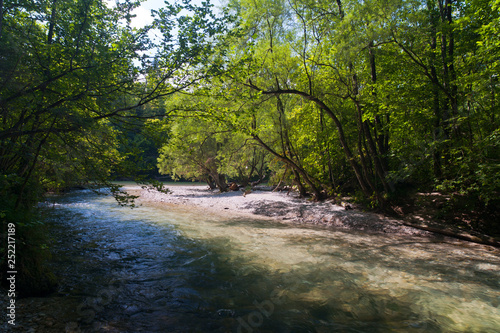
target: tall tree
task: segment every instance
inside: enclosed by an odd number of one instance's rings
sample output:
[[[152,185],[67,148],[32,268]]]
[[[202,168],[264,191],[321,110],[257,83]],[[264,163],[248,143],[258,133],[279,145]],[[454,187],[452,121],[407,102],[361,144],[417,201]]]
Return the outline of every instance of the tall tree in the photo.
[[[250,2],[234,0],[229,4],[240,18],[239,38],[233,38],[231,51],[225,51],[226,69],[239,64],[240,69],[227,72],[226,83],[238,88],[226,92],[239,91],[240,98],[233,94],[233,107],[249,112],[246,128],[253,128],[249,135],[272,154],[298,173],[310,191],[326,185],[318,180],[331,178],[332,173],[322,174],[306,163],[308,154],[316,154],[321,149],[323,156],[337,156],[336,161],[329,161],[323,172],[348,165],[351,173],[338,176],[356,180],[364,196],[382,204],[405,182],[417,182],[428,185],[448,184],[460,174],[472,182],[472,163],[462,163],[479,157],[472,149],[476,140],[491,136],[494,125],[483,123],[486,119],[498,121],[495,115],[497,80],[491,69],[497,62],[492,60],[498,45],[489,41],[494,34],[497,2],[479,1],[360,1],[312,2],[307,0]],[[274,128],[284,140],[280,149],[259,134],[260,114],[267,114],[274,102],[276,114],[285,115],[286,132],[280,125]],[[301,99],[306,108],[317,113],[318,117],[304,117],[299,124],[287,121],[297,108],[288,108],[281,102],[290,97]],[[314,128],[325,135],[315,136],[322,141],[316,145],[298,145],[296,141],[284,139],[292,132],[301,133],[293,138],[308,137],[304,128]],[[340,179],[329,183],[343,183]],[[469,176],[462,175],[466,168]],[[480,95],[489,101],[481,100]]]
[[[199,80],[213,74],[211,67],[202,67],[210,53],[214,35],[223,32],[223,19],[216,20],[208,1],[197,7],[186,1],[180,4],[169,5],[158,12],[154,25],[138,29],[131,27],[132,11],[141,4],[140,0],[118,1],[112,6],[105,0],[3,0],[0,4],[0,109],[0,194],[1,206],[0,217],[3,228],[10,221],[28,226],[32,210],[42,191],[84,182],[108,184],[114,168],[123,164],[123,157],[118,147],[121,124],[143,118],[138,109],[159,98],[171,95],[192,85]],[[156,46],[148,37],[148,32],[154,26],[164,33]]]

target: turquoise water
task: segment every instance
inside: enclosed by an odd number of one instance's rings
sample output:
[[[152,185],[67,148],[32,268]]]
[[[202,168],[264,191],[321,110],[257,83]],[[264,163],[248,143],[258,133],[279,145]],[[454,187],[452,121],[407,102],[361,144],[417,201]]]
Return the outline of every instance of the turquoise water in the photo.
[[[223,218],[192,210],[141,206],[135,209],[119,207],[111,197],[98,196],[87,190],[56,198],[49,219],[57,250],[52,266],[61,279],[61,286],[56,294],[43,300],[45,311],[69,332],[389,332],[500,332],[500,251],[488,247],[447,239],[379,235],[287,225],[271,221]]]

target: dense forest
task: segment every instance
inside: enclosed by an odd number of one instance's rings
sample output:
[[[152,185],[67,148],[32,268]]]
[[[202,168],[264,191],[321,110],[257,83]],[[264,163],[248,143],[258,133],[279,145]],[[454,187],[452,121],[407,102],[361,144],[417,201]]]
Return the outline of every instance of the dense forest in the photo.
[[[417,0],[323,1],[295,0],[231,0],[219,11],[207,1],[195,6],[187,0],[168,4],[154,12],[155,22],[142,28],[132,28],[133,11],[142,1],[124,0],[112,5],[102,0],[0,0],[0,216],[4,235],[9,223],[16,223],[27,274],[24,288],[28,290],[48,273],[39,264],[44,254],[43,221],[36,207],[46,193],[82,185],[97,188],[107,185],[122,203],[130,199],[109,181],[154,176],[159,172],[177,178],[202,180],[224,192],[230,180],[245,186],[256,181],[295,186],[300,195],[317,200],[348,195],[369,207],[389,211],[417,191],[438,191],[450,197],[447,208],[496,214],[500,187],[500,81],[500,0]]]

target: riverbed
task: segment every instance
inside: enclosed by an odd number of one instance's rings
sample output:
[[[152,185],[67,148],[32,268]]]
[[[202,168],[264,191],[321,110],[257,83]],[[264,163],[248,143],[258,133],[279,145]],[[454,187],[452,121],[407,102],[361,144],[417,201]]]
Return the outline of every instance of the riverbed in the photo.
[[[19,299],[18,324],[13,331],[34,332],[494,332],[500,331],[500,252],[495,248],[437,236],[378,234],[316,226],[296,225],[247,216],[233,216],[179,206],[144,205],[133,209],[118,206],[112,197],[97,195],[89,190],[51,198],[47,218],[53,241],[54,255],[51,266],[60,280],[59,290],[48,297]]]

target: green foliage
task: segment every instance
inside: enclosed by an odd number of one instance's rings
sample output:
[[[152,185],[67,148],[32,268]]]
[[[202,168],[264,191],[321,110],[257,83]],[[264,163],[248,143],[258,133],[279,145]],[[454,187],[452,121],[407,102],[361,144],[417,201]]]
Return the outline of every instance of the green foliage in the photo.
[[[170,191],[165,185],[165,184],[157,180],[147,180],[142,187],[143,189],[152,190],[154,189],[155,190],[162,193],[166,194],[170,193]]]
[[[34,206],[43,191],[63,189],[76,184],[106,185],[112,176],[155,176],[154,164],[158,164],[161,173],[183,178],[203,180],[223,191],[229,178],[245,185],[270,175],[272,181],[296,185],[302,196],[311,193],[315,198],[350,193],[374,207],[387,208],[387,203],[408,185],[445,191],[477,200],[484,207],[493,207],[499,198],[499,102],[500,4],[498,0],[425,1],[336,1],[232,0],[218,17],[209,1],[195,7],[189,0],[167,4],[156,12],[153,25],[140,29],[130,27],[130,14],[140,1],[119,2],[112,9],[99,0],[60,0],[24,1],[3,0],[0,37],[0,196],[4,203],[0,212],[3,219],[32,220],[15,214]],[[162,33],[157,43],[148,39],[148,31],[154,27]],[[121,205],[133,199],[111,186]],[[152,185],[166,191],[160,182]]]
[[[445,179],[436,184],[436,188],[441,191],[449,192],[479,200],[483,202],[487,205],[491,202],[496,205],[500,196],[500,166],[500,133],[498,129],[488,137],[474,144],[472,151],[465,151],[462,149],[455,151],[454,159],[457,163],[456,179]]]
[[[180,177],[196,180],[205,180],[209,177],[211,173],[217,172],[217,166],[215,160],[217,152],[216,145],[215,134],[210,128],[206,128],[208,124],[197,118],[186,118],[175,123],[170,130],[170,138],[168,142],[160,151],[160,156],[158,160],[160,173],[165,174],[171,174],[176,180]]]
[[[498,30],[498,1],[458,1],[442,7],[438,2],[398,1],[338,1],[334,7],[331,2],[234,0],[229,2],[228,11],[238,17],[233,30],[219,45],[219,54],[211,54],[211,58],[225,70],[218,78],[202,82],[182,107],[204,111],[200,127],[231,132],[235,147],[242,138],[263,152],[273,179],[292,182],[319,197],[321,189],[327,193],[350,192],[373,205],[384,208],[387,202],[408,185],[429,189],[433,185],[441,190],[456,191],[474,197],[486,204],[498,196],[498,147],[494,141],[498,127]],[[219,134],[202,143],[207,147],[219,173],[235,175],[229,156],[245,161],[252,153],[242,149],[235,155]],[[164,148],[164,164],[172,171],[181,163],[176,155],[194,151],[201,141],[176,139],[169,148]],[[184,175],[194,172],[184,168]]]
[[[38,229],[29,229],[34,220],[22,212],[31,212],[45,191],[60,191],[76,185],[87,185],[93,188],[109,185],[109,180],[117,175],[153,174],[152,165],[156,157],[154,151],[165,139],[162,134],[154,133],[152,122],[142,125],[146,119],[164,119],[166,111],[154,107],[153,102],[188,88],[201,79],[213,75],[214,71],[207,63],[207,59],[213,52],[211,46],[217,35],[223,32],[224,19],[214,17],[209,3],[196,6],[187,1],[166,7],[158,12],[154,24],[138,30],[130,25],[132,12],[142,1],[119,1],[110,6],[103,0],[49,0],[31,1],[5,0],[0,3],[0,97],[0,195],[4,228],[7,218],[29,228],[21,233],[28,239],[33,238]],[[113,186],[108,186],[121,205],[130,205],[133,198]],[[157,46],[149,39],[148,33],[154,26],[164,33]],[[41,267],[36,258],[29,267]],[[172,34],[173,30],[179,28],[178,33]],[[140,132],[132,135],[133,130]]]
[[[169,5],[158,11],[154,25],[137,30],[129,25],[131,10],[140,5],[140,1],[118,3],[111,8],[100,0],[17,2],[5,0],[0,53],[2,57],[0,95],[0,170],[5,174],[17,174],[27,182],[34,178],[39,179],[47,189],[54,190],[89,181],[104,181],[117,172],[127,172],[133,164],[151,174],[155,146],[150,142],[161,140],[158,134],[151,140],[146,137],[148,125],[141,134],[130,135],[133,126],[141,127],[144,120],[165,116],[165,111],[151,107],[144,112],[145,105],[189,87],[211,71],[201,70],[211,52],[212,39],[223,31],[224,20],[215,17],[208,2],[196,7],[185,0],[182,4]],[[148,30],[154,27],[163,29],[163,38],[156,46],[148,38]],[[165,29],[183,28],[175,36]],[[122,145],[117,143],[124,131],[127,137]],[[21,200],[27,185],[22,185]],[[189,68],[197,68],[196,75]]]
[[[38,182],[32,181],[28,184],[30,190],[29,195],[24,195],[21,204],[22,210],[17,207],[17,201],[19,190],[23,183],[23,179],[15,174],[0,175],[0,204],[1,209],[0,216],[1,235],[3,241],[0,250],[0,275],[2,286],[7,287],[6,272],[10,270],[7,266],[7,240],[9,225],[15,225],[13,237],[15,241],[15,261],[17,272],[16,289],[20,296],[35,295],[41,295],[53,291],[56,284],[55,276],[44,264],[51,257],[46,245],[50,240],[45,232],[45,228],[40,211],[33,206],[38,202],[42,189]]]

